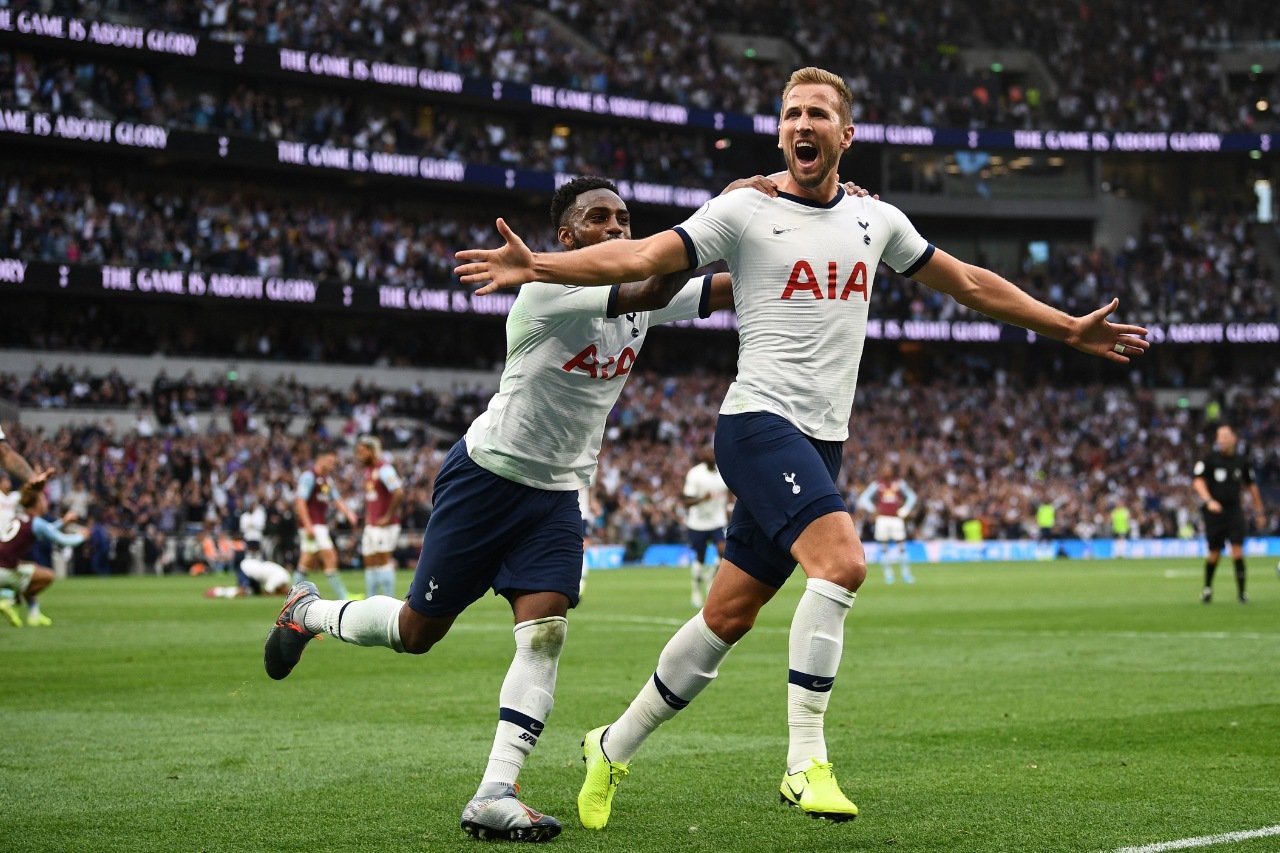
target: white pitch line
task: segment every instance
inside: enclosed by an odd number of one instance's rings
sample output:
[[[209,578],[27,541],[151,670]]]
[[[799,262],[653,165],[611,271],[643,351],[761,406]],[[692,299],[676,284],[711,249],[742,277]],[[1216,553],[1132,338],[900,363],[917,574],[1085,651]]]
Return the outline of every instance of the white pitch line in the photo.
[[[1214,631],[1192,632],[1142,631],[1094,631],[970,629],[923,629],[889,626],[870,627],[850,625],[849,631],[883,634],[921,636],[1016,637],[1059,637],[1121,639],[1194,640],[1247,640],[1280,641],[1280,632],[1230,632]],[[572,621],[589,622],[627,623],[632,625],[668,628],[678,628],[688,620],[667,618],[618,615],[600,616],[582,614],[571,616]],[[752,633],[789,634],[789,626],[762,626],[754,628]]]
[[[1180,850],[1231,843],[1265,837],[1280,835],[1280,824],[1252,830],[1246,830],[1154,843],[1145,845],[1120,848],[1110,853],[1163,853],[1167,851]]]

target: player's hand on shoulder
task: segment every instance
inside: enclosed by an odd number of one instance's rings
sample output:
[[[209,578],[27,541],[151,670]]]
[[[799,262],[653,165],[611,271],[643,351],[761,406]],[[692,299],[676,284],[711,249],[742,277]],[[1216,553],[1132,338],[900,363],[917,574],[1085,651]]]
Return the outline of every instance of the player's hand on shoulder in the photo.
[[[736,180],[727,185],[721,193],[723,195],[738,189],[752,189],[772,197],[776,197],[778,193],[778,188],[776,183],[772,178],[761,175],[756,175],[751,177]]]
[[[847,195],[858,197],[864,197],[871,195],[869,191],[852,181],[841,182],[841,186],[845,189]],[[877,193],[871,197],[876,200],[880,198]]]

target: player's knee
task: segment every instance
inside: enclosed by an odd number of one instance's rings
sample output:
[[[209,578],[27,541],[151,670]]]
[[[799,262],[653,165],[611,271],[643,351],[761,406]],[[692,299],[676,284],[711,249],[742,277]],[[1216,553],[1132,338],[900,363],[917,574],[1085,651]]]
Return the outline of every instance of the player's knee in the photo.
[[[567,620],[563,617],[552,617],[541,621],[535,626],[528,640],[531,651],[551,660],[558,659],[563,649],[567,634]]]
[[[402,629],[400,640],[404,653],[419,655],[427,653],[436,643],[438,638],[431,637],[422,632],[416,632],[412,631],[406,634]]]
[[[818,577],[836,584],[855,593],[866,579],[867,569],[865,558],[861,553],[849,552],[844,554],[835,555],[824,565],[808,575],[812,577]]]
[[[398,626],[400,647],[403,652],[416,655],[425,654],[447,634],[454,619],[431,619],[418,614],[406,605],[402,605]]]
[[[757,611],[738,609],[717,608],[709,603],[703,610],[703,618],[709,629],[719,638],[725,642],[732,644],[737,642],[745,636],[753,627],[756,619]]]

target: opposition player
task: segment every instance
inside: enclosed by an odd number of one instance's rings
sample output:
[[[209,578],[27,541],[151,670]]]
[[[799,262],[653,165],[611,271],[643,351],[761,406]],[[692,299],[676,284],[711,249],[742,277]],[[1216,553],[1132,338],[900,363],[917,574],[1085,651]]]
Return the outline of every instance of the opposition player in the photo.
[[[701,607],[725,549],[724,529],[728,521],[728,489],[717,468],[714,450],[707,446],[697,453],[698,462],[686,474],[682,494],[683,501],[687,511],[686,520],[689,545],[693,552],[691,567],[691,605],[695,608]],[[713,562],[705,563],[704,559],[708,546],[715,544],[716,556]]]
[[[327,520],[332,505],[344,514],[353,529],[357,526],[357,519],[341,498],[332,475],[337,463],[337,453],[330,448],[318,453],[312,465],[300,475],[297,483],[294,502],[299,530],[300,555],[298,563],[299,573],[297,580],[302,581],[308,569],[322,568],[335,594],[340,598],[347,598],[348,594],[338,570],[338,556],[329,531]]]
[[[257,595],[286,595],[290,589],[292,582],[291,573],[281,564],[265,559],[262,553],[260,543],[256,541],[247,541],[243,558],[236,570],[238,581],[236,586],[217,586],[206,590],[205,595],[212,598],[233,598]]]
[[[866,512],[874,515],[874,540],[881,544],[881,557],[884,579],[887,584],[891,584],[896,580],[892,563],[896,552],[903,581],[909,584],[914,582],[906,547],[906,532],[905,519],[909,516],[917,501],[916,494],[904,479],[895,476],[893,465],[886,464],[881,467],[878,479],[869,484],[860,495],[857,501],[858,507]]]
[[[446,636],[458,615],[490,589],[507,599],[513,611],[515,655],[500,691],[497,731],[482,781],[461,814],[461,827],[476,838],[546,842],[561,832],[560,822],[521,804],[514,785],[551,712],[559,659],[566,635],[568,610],[578,603],[584,528],[578,498],[594,472],[607,417],[633,367],[652,324],[702,316],[733,303],[727,274],[687,280],[682,276],[621,285],[608,290],[530,282],[519,292],[506,322],[507,357],[497,394],[448,454],[435,480],[434,505],[407,601],[380,595],[353,602],[321,600],[313,584],[296,584],[267,640],[263,656],[268,675],[279,680],[290,674],[310,638],[324,632],[350,643],[422,655]],[[565,255],[599,242],[630,241],[630,214],[611,181],[585,176],[564,184],[553,197],[550,216]]]
[[[1248,489],[1259,528],[1263,528],[1266,519],[1261,494],[1250,466],[1237,452],[1238,437],[1230,425],[1217,427],[1214,450],[1195,463],[1193,470],[1193,487],[1201,502],[1208,551],[1204,569],[1204,584],[1201,595],[1201,602],[1211,603],[1213,580],[1224,544],[1229,544],[1233,562],[1239,604],[1247,604],[1246,581],[1246,567],[1243,550],[1246,528],[1241,499],[1241,491]]]
[[[374,435],[363,435],[356,441],[355,456],[363,471],[365,526],[361,542],[361,549],[367,598],[379,594],[391,596],[395,595],[395,567],[393,555],[400,533],[400,509],[404,495],[403,484],[390,459],[384,456],[381,441]]]
[[[86,541],[84,535],[64,533],[61,529],[63,521],[50,522],[42,517],[50,508],[43,488],[53,472],[51,468],[31,475],[22,487],[17,512],[0,531],[0,586],[10,590],[27,605],[25,623],[29,626],[48,627],[53,621],[41,612],[38,595],[53,583],[55,576],[50,568],[23,560],[38,537],[59,547],[74,547]],[[23,621],[10,602],[0,599],[0,611],[15,627],[23,625]]]
[[[788,754],[779,796],[811,816],[847,820],[858,811],[837,786],[822,727],[842,652],[844,620],[865,577],[864,551],[835,480],[848,428],[875,272],[880,261],[975,310],[1123,365],[1146,350],[1145,328],[1107,322],[1118,300],[1082,317],[1073,317],[1036,300],[991,271],[961,262],[926,242],[899,210],[881,201],[839,193],[836,166],[853,139],[850,89],[839,76],[815,67],[794,72],[783,91],[778,141],[788,168],[775,196],[738,190],[714,198],[681,225],[632,244],[605,244],[569,253],[532,253],[501,219],[497,223],[506,245],[494,250],[463,250],[455,270],[464,284],[483,284],[478,295],[535,280],[591,285],[674,272],[723,259],[731,269],[740,340],[738,374],[720,410],[714,445],[725,481],[736,498],[725,555],[702,610],[673,636],[659,658],[656,672],[617,722],[589,732],[583,744],[588,776],[579,797],[579,818],[588,829],[605,826],[618,782],[648,734],[689,704],[715,677],[720,664],[799,563],[808,579],[792,620],[788,657]]]

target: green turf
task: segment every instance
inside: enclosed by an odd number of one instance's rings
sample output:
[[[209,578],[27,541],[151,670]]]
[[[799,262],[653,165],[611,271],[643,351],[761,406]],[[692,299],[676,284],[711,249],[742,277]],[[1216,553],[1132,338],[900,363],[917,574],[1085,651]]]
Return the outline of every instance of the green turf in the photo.
[[[687,616],[687,575],[680,570],[642,569],[593,573],[585,604],[572,616],[554,715],[521,780],[529,803],[565,820],[559,848],[596,851],[1091,851],[1280,824],[1280,585],[1270,564],[1254,560],[1250,605],[1236,605],[1228,566],[1212,606],[1198,604],[1199,570],[1189,561],[917,566],[917,585],[885,587],[874,570],[847,624],[845,654],[826,727],[842,786],[863,810],[857,822],[836,825],[808,819],[776,802],[785,754],[786,634],[800,584],[794,578],[724,665],[718,682],[647,744],[619,793],[609,829],[593,834],[577,827],[574,802],[581,775],[578,742],[584,730],[615,718],[650,674],[664,641]],[[261,670],[262,641],[279,600],[208,600],[200,592],[212,582],[195,577],[63,580],[44,596],[51,629],[0,629],[5,678],[0,684],[0,849],[20,851],[296,851],[477,850],[458,828],[458,815],[478,781],[492,738],[499,687],[510,657],[509,615],[501,601],[486,599],[462,617],[448,640],[424,658],[318,641],[286,682],[272,683]],[[1244,851],[1278,848],[1273,837],[1245,843]]]

